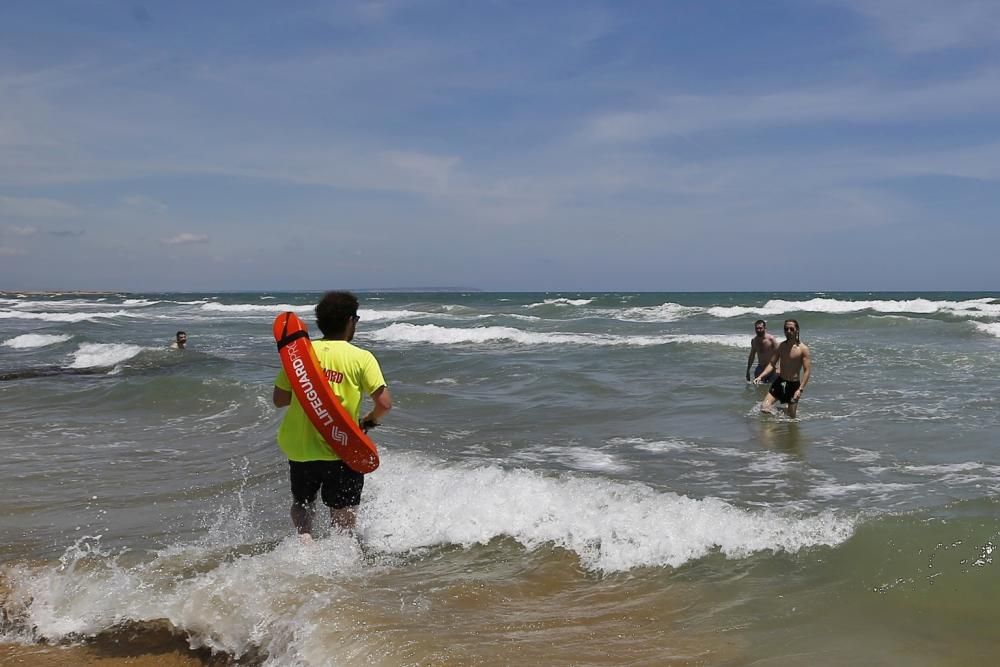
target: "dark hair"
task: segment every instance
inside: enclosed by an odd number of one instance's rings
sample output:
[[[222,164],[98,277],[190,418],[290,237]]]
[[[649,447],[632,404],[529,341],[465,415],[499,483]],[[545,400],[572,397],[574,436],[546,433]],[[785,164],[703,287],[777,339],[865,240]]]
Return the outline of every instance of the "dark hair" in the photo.
[[[794,319],[785,319],[785,325],[789,322],[794,323],[796,330],[796,342],[799,343],[801,342],[800,337],[800,331],[801,327],[798,321]]]
[[[766,326],[766,321],[762,319],[759,319],[755,321],[754,325],[762,324]]]
[[[177,331],[175,335],[175,339],[177,336],[184,335],[186,338],[186,332],[182,330],[181,331]]]
[[[318,326],[325,337],[336,337],[342,335],[346,330],[349,320],[356,317],[359,304],[358,300],[351,292],[341,291],[332,291],[326,293],[314,309]]]

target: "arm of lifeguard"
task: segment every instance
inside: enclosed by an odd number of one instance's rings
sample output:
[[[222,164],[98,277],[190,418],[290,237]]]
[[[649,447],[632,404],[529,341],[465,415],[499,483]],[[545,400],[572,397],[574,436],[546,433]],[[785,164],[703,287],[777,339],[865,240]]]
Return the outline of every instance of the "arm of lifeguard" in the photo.
[[[391,394],[387,386],[384,385],[371,394],[372,399],[374,404],[372,409],[362,420],[362,422],[373,421],[376,425],[381,422],[381,418],[392,409],[392,403]]]
[[[272,397],[273,404],[277,407],[286,407],[291,404],[292,392],[287,390],[282,389],[274,385]]]

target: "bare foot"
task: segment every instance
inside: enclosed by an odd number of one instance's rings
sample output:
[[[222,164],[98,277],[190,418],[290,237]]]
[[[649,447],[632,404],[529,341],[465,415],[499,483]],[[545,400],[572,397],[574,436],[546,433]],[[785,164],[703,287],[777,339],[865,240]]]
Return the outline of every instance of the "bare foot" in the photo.
[[[298,537],[301,544],[312,544],[314,540],[310,533],[299,533]]]

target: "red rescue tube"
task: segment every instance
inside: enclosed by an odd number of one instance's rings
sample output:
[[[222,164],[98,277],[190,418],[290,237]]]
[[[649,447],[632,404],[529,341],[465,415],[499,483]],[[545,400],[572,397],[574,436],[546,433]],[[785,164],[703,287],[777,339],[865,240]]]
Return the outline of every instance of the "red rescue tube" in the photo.
[[[322,436],[332,451],[352,469],[361,473],[370,473],[379,466],[379,457],[374,443],[347,412],[329,384],[317,359],[308,335],[307,327],[294,312],[282,312],[274,319],[273,332],[283,367],[289,379],[294,394],[312,424]]]

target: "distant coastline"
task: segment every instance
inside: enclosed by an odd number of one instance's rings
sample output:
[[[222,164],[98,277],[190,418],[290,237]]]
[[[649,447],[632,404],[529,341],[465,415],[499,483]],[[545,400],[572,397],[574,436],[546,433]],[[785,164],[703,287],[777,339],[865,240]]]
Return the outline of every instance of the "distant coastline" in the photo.
[[[480,293],[484,290],[477,288],[444,286],[442,287],[415,287],[411,288],[403,287],[381,288],[359,288],[352,290],[361,293],[373,293],[377,292],[394,293],[450,293],[471,292]]]
[[[4,297],[21,295],[30,296],[52,296],[73,295],[96,296],[127,295],[131,292],[115,290],[0,290],[0,296]]]
[[[118,290],[18,290],[0,289],[0,297],[7,297],[20,295],[31,296],[62,296],[66,295],[97,296],[171,293],[182,294],[214,294],[237,293],[321,293],[326,290],[291,290],[287,289],[267,290],[211,290],[207,291],[199,290],[195,291],[177,290],[138,291]],[[350,291],[361,293],[464,293],[468,292],[483,293],[482,289],[476,288],[439,286],[437,287],[417,287],[409,288],[403,287],[381,288],[355,288]]]
[[[788,295],[811,295],[819,297],[828,297],[832,295],[922,296],[939,294],[972,295],[984,295],[980,298],[998,299],[997,290],[940,289],[924,290],[817,290],[779,291],[731,290],[726,291],[708,290],[620,290],[600,291],[581,289],[495,290],[469,287],[430,286],[422,287],[346,288],[360,294],[391,293],[395,294],[416,293],[468,293],[487,294],[491,293],[556,294],[712,294],[777,296]],[[66,290],[48,289],[0,289],[0,297],[7,298],[21,296],[118,296],[125,297],[137,295],[170,294],[222,295],[229,294],[322,294],[325,289],[281,289],[211,290],[91,290],[70,289]]]

